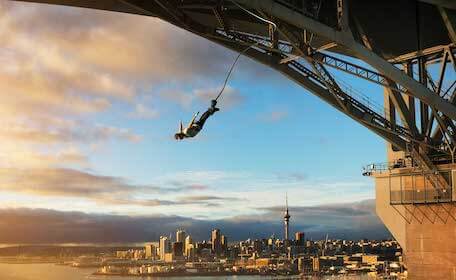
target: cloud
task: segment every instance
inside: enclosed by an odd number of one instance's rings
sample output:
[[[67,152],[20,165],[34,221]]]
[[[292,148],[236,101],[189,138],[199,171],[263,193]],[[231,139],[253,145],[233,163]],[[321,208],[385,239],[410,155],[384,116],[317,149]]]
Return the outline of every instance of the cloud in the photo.
[[[35,168],[58,167],[56,166],[65,167],[69,165],[87,168],[90,164],[89,156],[86,154],[88,146],[92,147],[108,143],[113,140],[125,141],[135,143],[142,141],[142,136],[135,133],[127,129],[75,120],[61,119],[57,117],[49,116],[36,116],[32,119],[26,120],[17,119],[16,121],[5,121],[0,128],[0,140],[2,144],[0,147],[0,167]]]
[[[167,193],[179,193],[184,192],[186,193],[196,191],[203,191],[209,189],[209,187],[204,185],[194,184],[188,184],[175,182],[171,182],[171,185],[174,185],[174,187],[165,187],[167,188],[162,187],[158,187],[152,186],[154,187],[149,187],[148,186],[149,190],[153,190],[157,192],[158,193],[166,194]]]
[[[278,174],[277,176],[279,180],[290,181],[294,181],[299,182],[306,181],[304,180],[308,179],[308,175],[304,173],[298,172],[291,172],[293,173],[283,174]]]
[[[156,110],[149,108],[142,104],[136,104],[135,109],[135,111],[130,113],[129,115],[131,118],[140,119],[155,119],[159,117],[160,113]]]
[[[142,137],[128,129],[94,122],[98,115],[108,113],[119,103],[134,108],[134,112],[123,114],[133,118],[149,119],[158,117],[157,104],[144,104],[145,96],[154,95],[165,86],[188,89],[188,81],[196,89],[213,87],[213,80],[221,81],[226,70],[224,66],[236,55],[190,33],[179,29],[155,18],[83,9],[7,1],[0,1],[0,62],[2,66],[0,70],[0,120],[2,124],[0,136],[3,146],[0,150],[2,161],[21,167],[26,161],[23,155],[29,154],[38,156],[46,151],[49,161],[57,162],[58,154],[52,159],[51,151],[57,151],[68,145],[80,148],[81,153],[85,151],[82,147],[88,143],[95,145],[114,139],[132,142],[141,141]],[[197,101],[204,90],[192,90],[191,102]],[[251,71],[259,67],[249,63],[238,71]],[[73,164],[88,164],[83,155],[79,160],[73,159]],[[227,97],[231,95],[236,99],[237,92],[228,88]],[[187,101],[176,101],[182,104]]]
[[[179,201],[182,202],[188,202],[186,203],[193,202],[199,202],[204,201],[202,202],[211,201],[237,201],[241,200],[241,199],[230,197],[213,196],[205,195],[202,195],[198,196],[187,196],[179,198]]]
[[[353,204],[354,203],[335,204],[314,206],[302,207],[297,206],[293,207],[290,207],[290,211],[295,213],[295,215],[314,216],[324,215],[328,216],[341,217],[351,217],[367,215],[371,215],[374,211],[373,207],[374,203],[370,200],[365,201]],[[265,210],[269,212],[283,212],[283,206],[273,206],[275,207],[258,208],[261,210]]]
[[[167,200],[153,199],[145,199],[123,198],[111,198],[107,197],[109,198],[104,198],[99,201],[106,204],[117,205],[132,205],[148,207],[166,206],[183,204],[184,203]]]
[[[3,5],[3,13],[8,17],[4,20],[17,31],[37,40],[37,46],[41,46],[41,42],[47,46],[55,46],[56,56],[61,53],[72,55],[63,56],[65,63],[59,65],[57,59],[51,61],[52,67],[67,70],[63,73],[83,73],[93,69],[95,74],[102,73],[108,73],[119,79],[112,80],[120,83],[133,78],[154,82],[158,82],[165,78],[169,81],[192,80],[209,74],[216,77],[227,70],[218,64],[227,65],[221,62],[234,55],[221,48],[214,48],[214,44],[168,24],[156,18],[75,8],[19,3]],[[71,67],[64,67],[68,62],[77,66],[82,64],[84,71],[71,72]],[[153,36],[144,36],[144,34],[153,34]],[[120,96],[128,96],[127,93]]]
[[[69,198],[75,197],[93,201],[97,203],[113,205],[131,205],[149,207],[177,205],[199,204],[204,205],[213,200],[226,200],[230,198],[220,198],[213,196],[190,196],[175,200],[164,200],[151,197],[151,195],[155,195],[187,193],[192,191],[204,189],[204,186],[196,185],[188,185],[176,187],[170,187],[151,185],[140,185],[132,184],[124,179],[119,177],[105,176],[73,169],[65,168],[29,168],[25,169],[13,168],[0,168],[0,191],[35,195],[36,196],[58,197]]]
[[[120,211],[137,215],[147,213],[165,211],[170,214],[177,214],[189,217],[211,213],[212,218],[242,217],[266,212],[278,214],[282,211],[287,190],[290,205],[313,205],[320,203],[348,202],[354,199],[359,200],[372,197],[372,191],[368,182],[346,181],[318,181],[305,179],[298,173],[290,173],[280,177],[276,174],[251,174],[244,172],[192,171],[165,174],[138,183],[125,178],[100,174],[88,168],[78,169],[69,163],[64,169],[57,164],[44,167],[40,164],[19,168],[12,166],[0,168],[0,181],[1,201],[6,205],[34,207],[47,207],[57,198],[61,205],[52,204],[54,208],[65,210],[78,210],[83,211],[88,207],[97,207],[95,212]],[[293,208],[293,216],[302,214],[307,208]],[[255,219],[259,218],[266,219],[267,217],[256,216]],[[77,201],[79,203],[67,203]],[[276,205],[276,209],[270,208]]]
[[[192,104],[194,100],[193,92],[191,90],[190,92],[177,88],[172,88],[170,89],[165,89],[158,92],[158,96],[164,99],[175,103],[181,106],[182,108],[189,109]]]
[[[288,117],[289,114],[288,111],[282,110],[275,110],[261,115],[259,116],[260,120],[267,122],[277,122],[282,120]]]
[[[230,172],[218,170],[200,170],[198,171],[183,171],[166,175],[164,179],[168,179],[172,184],[179,185],[183,185],[188,184],[184,182],[190,182],[192,185],[209,187],[206,185],[200,183],[202,182],[209,182],[209,183],[226,180],[245,179],[247,178],[252,174],[244,172]]]
[[[89,161],[86,155],[85,155],[78,150],[70,148],[71,149],[66,149],[51,153],[46,153],[34,154],[32,153],[27,155],[27,160],[30,162],[35,162],[35,165],[48,166],[55,166],[72,165],[87,166]]]
[[[209,187],[205,185],[199,184],[191,184],[186,187],[190,190],[198,190],[200,191],[209,189]]]
[[[142,136],[132,133],[129,129],[119,128],[111,126],[95,126],[92,130],[85,134],[85,136],[78,134],[74,135],[76,139],[89,140],[107,140],[111,138],[118,138],[126,140],[130,142],[135,143],[142,141]]]
[[[217,220],[197,219],[174,216],[159,215],[155,216],[137,216],[90,214],[78,212],[65,212],[50,210],[21,208],[0,209],[0,243],[48,243],[71,242],[136,242],[157,241],[160,235],[167,235],[177,229],[183,227],[197,240],[209,239],[211,228],[220,228],[230,241],[243,240],[249,238],[266,238],[275,233],[279,238],[282,234],[283,226],[281,213],[269,212],[269,219],[254,215],[249,217]],[[327,221],[325,213],[319,212],[319,219],[308,219],[304,216],[295,216],[292,209],[291,231],[305,231],[308,238],[324,238],[327,232],[331,238],[345,238],[350,239],[371,238],[382,239],[392,237],[372,211],[374,203],[370,200],[346,205],[341,208],[334,207],[329,217],[332,221],[332,216],[347,217],[334,224]],[[370,214],[360,213],[344,213],[343,208],[355,209],[360,207],[370,209]],[[356,220],[360,216],[369,216],[368,222]]]
[[[289,207],[292,221],[296,221],[294,227],[297,230],[301,228],[311,232],[321,232],[325,231],[332,232],[340,231],[338,234],[344,233],[344,236],[350,236],[351,233],[356,232],[362,233],[363,232],[367,235],[375,233],[375,230],[379,230],[379,232],[385,232],[385,228],[375,213],[375,200],[371,199],[352,203],[343,203],[327,204],[307,207],[293,206]],[[272,207],[260,207],[259,210],[264,211],[260,216],[264,220],[271,220],[271,217],[275,217],[284,213],[284,206],[274,206]],[[250,220],[251,216],[240,216],[233,219],[246,220]],[[373,227],[371,229],[364,227]]]
[[[130,100],[133,96],[133,91],[129,84],[116,79],[112,73],[100,70],[93,64],[78,59],[75,49],[68,49],[57,35],[66,30],[57,30],[72,18],[63,16],[66,12],[60,13],[60,9],[30,7],[22,3],[13,3],[2,1],[0,5],[0,41],[3,47],[0,51],[0,60],[5,67],[0,68],[0,95],[2,99],[0,110],[2,125],[0,129],[0,138],[3,146],[0,150],[3,165],[22,167],[32,165],[45,167],[49,165],[65,164],[87,165],[88,159],[78,147],[90,143],[91,145],[113,139],[135,142],[141,141],[141,137],[127,129],[85,121],[77,120],[89,115],[109,110],[113,99]],[[46,19],[41,18],[40,14],[47,14],[53,17],[62,17],[61,23],[50,26]],[[61,152],[68,147],[74,147],[78,153]],[[79,43],[73,42],[73,48]]]
[[[129,184],[119,178],[107,176],[102,176],[71,169],[58,168],[28,169],[4,168],[0,170],[0,189],[4,191],[6,190],[11,191],[29,193],[40,195],[65,196],[92,197],[103,194],[122,193],[129,192],[137,188]]]
[[[106,141],[112,139],[117,139],[124,140],[135,143],[141,141],[141,137],[127,129],[97,124],[90,124],[86,122],[73,120],[67,120],[43,117],[27,122],[6,122],[0,129],[0,138],[22,142],[26,142],[46,144],[78,142],[85,143],[92,143],[100,141]]]

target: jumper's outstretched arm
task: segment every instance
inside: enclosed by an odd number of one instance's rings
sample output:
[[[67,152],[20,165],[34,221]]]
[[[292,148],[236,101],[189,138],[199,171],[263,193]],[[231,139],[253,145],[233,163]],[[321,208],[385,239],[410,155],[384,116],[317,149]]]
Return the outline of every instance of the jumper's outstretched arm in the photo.
[[[188,126],[189,127],[190,127],[194,124],[196,119],[200,112],[196,112],[198,113],[195,113],[193,117]]]

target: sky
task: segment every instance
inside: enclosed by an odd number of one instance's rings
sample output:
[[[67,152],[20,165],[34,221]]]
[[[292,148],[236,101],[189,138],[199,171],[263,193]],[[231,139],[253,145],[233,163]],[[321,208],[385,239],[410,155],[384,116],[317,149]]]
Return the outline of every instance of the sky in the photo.
[[[383,140],[281,75],[245,57],[241,58],[219,103],[220,111],[208,120],[204,129],[196,138],[178,142],[172,139],[180,121],[188,122],[196,111],[204,111],[216,95],[236,54],[208,41],[154,18],[75,8],[0,1],[0,116],[2,124],[0,134],[0,242],[101,241],[107,225],[117,224],[109,241],[144,241],[182,226],[202,237],[212,227],[217,226],[239,239],[254,235],[281,235],[283,209],[287,192],[292,218],[292,231],[302,230],[318,236],[328,231],[338,236],[367,236],[383,237],[390,236],[375,214],[373,180],[361,175],[362,166],[385,161],[385,144]],[[381,104],[383,91],[374,86],[342,75],[346,83]],[[37,232],[35,240],[15,234],[13,230]],[[67,228],[81,228],[70,233],[61,228]]]

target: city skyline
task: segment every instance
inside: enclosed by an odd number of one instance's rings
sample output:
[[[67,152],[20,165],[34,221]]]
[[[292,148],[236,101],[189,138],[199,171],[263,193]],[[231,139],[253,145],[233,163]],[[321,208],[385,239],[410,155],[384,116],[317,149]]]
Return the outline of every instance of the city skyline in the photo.
[[[170,225],[175,218],[196,225],[216,223],[225,224],[237,232],[239,224],[250,223],[253,230],[274,231],[269,224],[271,215],[280,215],[284,191],[290,193],[290,208],[297,212],[296,225],[319,234],[328,231],[341,234],[354,228],[358,232],[385,232],[372,210],[373,182],[361,176],[361,167],[372,161],[384,161],[384,153],[376,147],[383,145],[381,140],[277,74],[245,58],[241,58],[220,106],[222,111],[209,122],[202,136],[188,142],[177,143],[171,139],[179,120],[187,121],[194,111],[205,109],[235,54],[156,19],[136,16],[73,8],[1,1],[3,30],[0,38],[3,44],[0,59],[7,67],[1,69],[3,101],[0,107],[5,125],[0,132],[2,138],[0,176],[0,214],[5,220],[12,217],[30,222],[36,216],[47,225],[49,216],[78,216],[93,221],[94,226],[103,228],[106,220],[135,221],[147,217],[152,220],[165,219]],[[6,229],[0,236],[0,242],[19,238]],[[355,86],[376,90],[375,86],[358,82]],[[39,233],[42,226],[32,223],[27,226]],[[153,39],[143,40],[143,34],[157,34]],[[378,88],[379,95],[372,97],[382,103],[382,93]],[[139,27],[135,32],[124,28],[133,25]],[[262,79],[263,83],[250,83],[253,78]],[[31,77],[27,83],[21,77]]]
[[[278,238],[274,235],[257,239],[249,239],[230,243],[224,232],[217,228],[211,229],[209,240],[194,242],[191,236],[182,229],[176,230],[175,235],[161,236],[158,243],[150,242],[144,245],[144,249],[135,248],[117,250],[110,257],[98,258],[79,257],[72,264],[77,267],[94,266],[100,267],[94,274],[99,275],[151,275],[199,276],[248,275],[325,275],[346,274],[355,275],[365,273],[378,274],[385,274],[403,272],[402,249],[395,240],[383,240],[379,241],[364,239],[355,241],[336,239],[329,239],[327,234],[325,240],[306,240],[304,232],[295,232],[295,238],[288,238],[288,226],[286,222],[283,238]]]
[[[68,266],[74,270],[67,270],[69,275],[76,275],[79,269],[84,269],[86,273],[91,270],[92,275],[108,277],[117,276],[173,276],[177,277],[188,276],[213,276],[211,277],[242,275],[246,276],[311,275],[315,276],[330,275],[340,275],[361,276],[367,274],[371,276],[379,275],[397,275],[397,273],[406,273],[402,255],[402,247],[394,240],[371,240],[367,239],[353,240],[326,238],[322,240],[307,239],[305,232],[295,232],[294,237],[287,239],[272,236],[227,242],[231,237],[225,235],[224,231],[214,228],[206,232],[207,239],[196,241],[183,228],[178,228],[168,236],[160,236],[159,240],[151,239],[143,244],[107,244],[99,245],[81,244],[65,245],[59,244],[23,245],[12,245],[8,247],[0,247],[0,260],[11,265],[27,263],[32,264],[47,263],[56,263],[59,267]],[[11,274],[11,268],[7,268],[6,275]]]

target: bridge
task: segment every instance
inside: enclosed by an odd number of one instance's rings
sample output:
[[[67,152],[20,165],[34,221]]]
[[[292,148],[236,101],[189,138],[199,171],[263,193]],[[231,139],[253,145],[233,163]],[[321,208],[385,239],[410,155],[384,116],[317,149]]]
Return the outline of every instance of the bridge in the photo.
[[[99,0],[49,0],[45,1],[24,1],[82,7],[156,17],[232,50],[239,52],[279,72],[325,102],[384,139],[387,143],[388,163],[369,165],[363,174],[372,176],[376,183],[376,209],[379,216],[404,249],[405,259],[412,279],[456,279],[456,212],[454,208],[456,193],[453,186],[456,181],[455,147],[456,135],[456,59],[456,1],[450,0],[213,0]],[[335,76],[336,71],[367,81],[384,88],[384,102],[375,106],[368,100],[371,93],[356,91]]]

